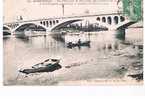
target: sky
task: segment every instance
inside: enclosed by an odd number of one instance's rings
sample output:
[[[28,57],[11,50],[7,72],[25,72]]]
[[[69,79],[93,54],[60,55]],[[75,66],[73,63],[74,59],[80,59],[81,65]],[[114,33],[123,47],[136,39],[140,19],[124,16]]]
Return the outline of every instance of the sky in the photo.
[[[16,20],[18,16],[22,16],[24,20],[39,19],[53,17],[58,17],[63,16],[62,11],[62,5],[51,5],[51,4],[47,2],[47,4],[45,3],[41,4],[37,2],[38,3],[31,2],[34,1],[41,1],[39,0],[3,0],[3,16],[4,22],[11,22],[16,21]],[[95,0],[96,3],[95,4],[79,5],[74,4],[70,5],[64,5],[64,15],[66,16],[77,15],[81,15],[85,14],[86,11],[89,11],[89,14],[95,14],[110,13],[117,12],[118,8],[117,4],[117,0]],[[41,0],[44,1],[51,1],[49,0]],[[83,1],[85,0],[81,0]]]

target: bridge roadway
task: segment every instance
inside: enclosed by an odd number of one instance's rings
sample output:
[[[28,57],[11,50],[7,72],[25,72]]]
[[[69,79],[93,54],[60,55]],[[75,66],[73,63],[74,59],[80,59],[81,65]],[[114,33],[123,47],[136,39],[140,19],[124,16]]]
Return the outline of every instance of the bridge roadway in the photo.
[[[7,24],[19,23],[28,22],[36,21],[45,20],[57,19],[61,19],[72,18],[76,17],[74,18],[85,17],[90,17],[99,16],[112,15],[121,15],[123,13],[112,13],[110,14],[103,14],[95,15],[97,14],[93,15],[79,15],[75,16],[77,15],[73,16],[68,16],[58,17],[44,18],[40,19],[26,20],[22,21],[24,20],[20,21],[10,22],[3,23],[6,25]]]

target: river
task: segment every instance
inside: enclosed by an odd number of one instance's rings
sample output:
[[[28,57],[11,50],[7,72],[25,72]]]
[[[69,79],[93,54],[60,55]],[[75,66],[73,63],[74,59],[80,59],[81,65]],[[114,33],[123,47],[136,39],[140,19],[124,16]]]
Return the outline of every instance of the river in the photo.
[[[124,76],[124,74],[120,75],[118,75],[113,71],[123,64],[127,64],[126,59],[126,58],[119,59],[121,58],[119,57],[112,57],[111,55],[118,50],[126,47],[122,44],[119,43],[122,42],[115,37],[114,36],[115,31],[100,31],[102,32],[90,33],[82,33],[81,35],[77,34],[68,34],[61,36],[58,34],[53,34],[53,33],[46,35],[32,36],[22,37],[18,37],[13,35],[7,36],[3,38],[4,58],[4,84],[9,85],[14,85],[18,84],[23,85],[54,85],[60,81],[75,81],[100,78],[106,79],[113,78],[119,78]],[[24,68],[28,68],[35,64],[36,64],[45,60],[49,58],[58,58],[61,60],[60,63],[62,65],[62,69],[49,73],[33,74],[28,77],[21,77],[24,75],[20,75],[18,71],[19,69]],[[142,35],[143,35],[142,31],[142,27],[137,29],[128,29],[126,34],[126,38],[125,41],[132,42],[142,42],[143,40]],[[67,43],[70,42],[77,42],[78,40],[79,38],[82,42],[88,40],[90,41],[90,46],[86,46],[70,48],[67,47]],[[68,69],[64,67],[66,66],[70,66],[73,64],[77,64],[79,65]],[[18,73],[19,77],[17,80]],[[111,48],[108,46],[112,46]],[[133,60],[129,60],[127,61],[131,61]]]

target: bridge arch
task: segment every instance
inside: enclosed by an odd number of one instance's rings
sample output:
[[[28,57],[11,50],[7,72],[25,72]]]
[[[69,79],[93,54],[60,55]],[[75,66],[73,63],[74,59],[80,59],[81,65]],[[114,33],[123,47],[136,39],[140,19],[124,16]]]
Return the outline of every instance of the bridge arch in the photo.
[[[107,16],[107,22],[108,24],[112,24],[112,19],[110,15],[108,18]]]
[[[46,21],[46,25],[48,28],[49,25],[48,21]]]
[[[3,35],[11,35],[12,32],[10,27],[9,27],[5,25],[3,27]]]
[[[66,26],[70,24],[76,22],[84,20],[82,19],[76,19],[72,20],[67,20],[60,22],[59,23],[54,25],[50,30],[51,31],[59,29],[64,26]]]
[[[43,21],[43,25],[45,26],[45,21]]]
[[[52,26],[52,21],[49,22],[50,26]]]
[[[59,20],[56,20],[56,23],[59,23]]]
[[[128,20],[126,21],[119,23],[121,24],[116,25],[116,30],[120,29],[124,29],[129,26],[135,23],[136,23],[136,21],[132,21]]]
[[[96,20],[99,21],[100,21],[100,17],[97,17]]]
[[[17,30],[21,27],[27,25],[34,25],[39,26],[44,29],[47,30],[47,27],[42,24],[37,23],[33,22],[23,22],[25,23],[20,23],[19,26],[17,26],[14,30],[13,28],[13,32],[15,32]],[[42,23],[44,23],[43,21]]]
[[[120,16],[120,22],[126,21],[124,20],[126,19],[122,16]]]
[[[9,26],[5,25],[3,26],[3,30],[10,30],[11,32],[11,28]]]
[[[102,17],[102,22],[106,23],[104,22],[106,22],[106,18],[104,17]]]
[[[53,25],[55,25],[55,20],[53,20]]]
[[[114,24],[118,24],[119,20],[118,16],[114,16],[114,20],[113,18]]]

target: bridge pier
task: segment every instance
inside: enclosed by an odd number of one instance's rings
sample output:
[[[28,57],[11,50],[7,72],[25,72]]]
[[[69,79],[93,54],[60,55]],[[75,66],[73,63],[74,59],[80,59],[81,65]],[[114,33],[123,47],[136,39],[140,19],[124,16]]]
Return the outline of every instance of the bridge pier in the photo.
[[[120,28],[116,30],[115,29],[116,34],[116,38],[123,41],[125,40],[125,28]]]
[[[46,29],[46,33],[50,33],[50,30],[48,29]]]
[[[122,41],[123,42],[125,39],[125,28],[121,28],[116,30],[114,29],[115,30],[110,30],[103,34],[103,41],[102,39],[103,42],[102,43],[103,49],[107,49],[116,50],[121,49],[121,45],[120,47]]]

